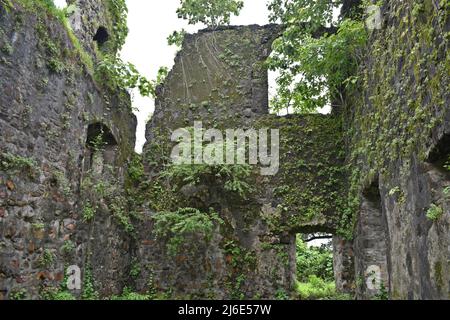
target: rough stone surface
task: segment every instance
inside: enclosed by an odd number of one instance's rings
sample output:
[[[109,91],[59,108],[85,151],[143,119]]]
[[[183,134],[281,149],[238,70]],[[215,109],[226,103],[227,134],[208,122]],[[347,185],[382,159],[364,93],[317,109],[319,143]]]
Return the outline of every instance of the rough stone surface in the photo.
[[[384,295],[394,299],[449,299],[449,276],[450,175],[446,167],[450,151],[450,117],[448,35],[450,28],[448,9],[435,1],[387,1],[383,7],[383,28],[372,32],[364,64],[361,68],[362,91],[348,95],[348,107],[329,115],[297,115],[283,118],[268,114],[267,71],[263,65],[281,28],[275,25],[218,28],[188,35],[164,84],[157,89],[156,110],[147,128],[144,152],[145,175],[140,182],[130,180],[128,162],[133,154],[135,121],[127,94],[106,89],[94,79],[89,68],[84,64],[62,23],[45,10],[29,10],[13,0],[14,8],[8,12],[0,7],[0,299],[9,299],[23,292],[26,298],[42,298],[42,288],[59,288],[68,264],[81,266],[85,286],[92,270],[92,284],[101,297],[120,294],[125,287],[132,287],[143,293],[153,291],[163,298],[284,298],[291,292],[295,279],[295,237],[297,233],[326,232],[334,234],[334,265],[337,289],[342,292],[355,292],[358,299]],[[200,119],[205,128],[275,128],[280,130],[281,168],[275,177],[263,177],[256,166],[245,181],[254,188],[245,197],[225,187],[227,179],[217,174],[204,174],[196,184],[180,183],[164,175],[173,143],[169,140],[173,130],[191,126]],[[185,235],[175,255],[170,253],[169,244],[175,235],[156,235],[155,216],[166,211],[173,213],[183,207],[193,207],[204,213],[215,211],[223,222],[214,224],[210,239],[194,232]],[[101,56],[93,38],[100,25],[112,31],[115,24],[109,8],[99,1],[76,1],[79,8],[71,20],[76,35],[94,62]],[[384,285],[372,290],[369,281],[374,279]],[[104,146],[99,150],[94,144],[100,133]],[[114,44],[105,51],[115,52]]]
[[[102,294],[119,293],[125,280],[123,276],[129,263],[129,239],[120,226],[112,220],[108,210],[99,210],[92,225],[85,223],[82,218],[83,204],[86,197],[82,196],[81,183],[85,177],[84,164],[89,167],[88,127],[94,123],[102,123],[110,129],[120,147],[116,151],[117,155],[111,163],[116,176],[122,179],[127,157],[133,149],[136,121],[131,112],[129,99],[110,94],[100,89],[74,51],[74,47],[61,23],[44,12],[34,13],[15,3],[15,8],[8,13],[0,8],[0,48],[13,48],[10,50],[0,50],[0,161],[6,161],[3,155],[8,154],[32,160],[35,164],[31,167],[0,168],[0,290],[5,298],[26,288],[26,298],[38,298],[42,287],[59,287],[66,265],[76,264],[84,270],[89,264],[93,271],[97,288]],[[59,62],[64,69],[57,72],[49,66],[49,55],[46,46],[50,39],[60,50]],[[45,267],[40,261],[44,251],[49,251],[53,257]],[[69,241],[74,247],[66,253],[64,247]],[[52,38],[42,38],[43,32]]]
[[[363,74],[364,84],[363,98],[349,104],[347,120],[351,129],[349,162],[352,167],[353,185],[359,190],[361,207],[355,231],[355,260],[357,277],[362,277],[357,291],[361,298],[373,296],[374,292],[366,291],[365,267],[377,263],[390,298],[395,299],[448,299],[450,274],[449,267],[449,232],[450,198],[444,191],[450,183],[449,171],[443,166],[449,159],[450,106],[449,83],[450,70],[448,33],[450,29],[449,7],[429,0],[418,2],[387,1],[382,8],[382,28],[371,33]],[[362,195],[373,182],[378,180],[378,201],[370,201]],[[442,213],[433,220],[426,216],[433,207]]]

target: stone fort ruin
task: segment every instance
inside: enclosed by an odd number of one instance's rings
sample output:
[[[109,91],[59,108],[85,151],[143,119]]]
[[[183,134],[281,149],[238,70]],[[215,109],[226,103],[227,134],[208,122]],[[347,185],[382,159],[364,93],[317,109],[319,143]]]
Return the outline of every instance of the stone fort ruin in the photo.
[[[448,299],[450,291],[450,173],[446,165],[450,152],[449,11],[430,0],[425,0],[425,11],[418,19],[413,18],[413,1],[384,1],[382,29],[373,31],[361,71],[363,90],[350,95],[328,115],[319,114],[279,116],[269,113],[266,59],[270,55],[272,42],[283,32],[278,25],[224,27],[187,36],[165,83],[157,88],[156,109],[147,126],[142,175],[133,170],[139,160],[134,153],[136,123],[128,93],[110,89],[98,80],[92,67],[101,60],[101,52],[117,52],[116,16],[105,1],[75,1],[78,9],[70,18],[71,32],[52,13],[19,0],[12,0],[13,8],[0,7],[0,299],[9,299],[17,291],[34,300],[64,282],[67,265],[80,266],[84,283],[90,280],[101,297],[118,294],[127,286],[142,292],[154,291],[166,298],[215,298],[219,299],[274,298],[281,292],[290,293],[295,283],[296,234],[322,232],[333,234],[335,279],[339,291],[353,293],[359,299],[372,298],[383,287],[391,299]],[[244,193],[233,187],[236,172],[218,173],[214,167],[198,174],[194,183],[186,183],[182,176],[165,172],[172,146],[171,133],[178,128],[193,126],[196,120],[211,128],[271,128],[280,130],[280,170],[276,176],[260,176],[256,167],[246,177]],[[183,215],[204,219],[209,229],[177,234],[167,226]],[[166,220],[156,219],[159,212],[168,212]],[[367,279],[375,279],[378,285],[375,289]],[[426,217],[434,210],[437,219]]]

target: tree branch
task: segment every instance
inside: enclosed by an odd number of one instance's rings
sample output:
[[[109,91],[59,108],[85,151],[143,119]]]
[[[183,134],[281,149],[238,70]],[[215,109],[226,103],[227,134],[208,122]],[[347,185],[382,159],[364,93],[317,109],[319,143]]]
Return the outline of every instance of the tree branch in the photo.
[[[334,237],[330,236],[314,236],[311,238],[303,241],[306,242],[311,242],[315,240],[326,239],[331,239]]]

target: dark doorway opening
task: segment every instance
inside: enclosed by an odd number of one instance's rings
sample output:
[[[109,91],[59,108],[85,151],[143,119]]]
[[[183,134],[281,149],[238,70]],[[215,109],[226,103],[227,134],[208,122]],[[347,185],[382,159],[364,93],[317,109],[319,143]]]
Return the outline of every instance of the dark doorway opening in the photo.
[[[87,140],[86,144],[91,148],[95,147],[99,144],[106,146],[111,146],[118,145],[115,138],[111,131],[108,127],[101,123],[93,123],[88,126]]]
[[[435,167],[439,169],[449,176],[450,172],[450,134],[445,134],[431,151],[428,158],[427,162],[432,164]]]

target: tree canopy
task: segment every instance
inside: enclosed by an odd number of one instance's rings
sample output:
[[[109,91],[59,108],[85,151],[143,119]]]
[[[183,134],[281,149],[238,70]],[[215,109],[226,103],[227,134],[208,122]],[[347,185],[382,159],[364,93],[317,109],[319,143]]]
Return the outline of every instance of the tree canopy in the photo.
[[[333,102],[342,100],[340,94],[343,88],[354,85],[357,81],[356,72],[360,59],[360,52],[366,41],[367,37],[363,21],[356,19],[343,19],[337,17],[342,1],[336,0],[273,0],[269,5],[271,22],[280,23],[286,26],[282,36],[273,43],[273,53],[268,62],[270,70],[278,70],[280,74],[277,80],[278,92],[271,102],[274,111],[291,108],[298,112],[312,112]]]
[[[218,26],[230,24],[231,15],[239,15],[240,12],[244,5],[243,1],[237,0],[180,0],[180,6],[177,10],[178,17],[184,19],[188,20],[189,24],[203,23],[211,28],[217,28]]]

